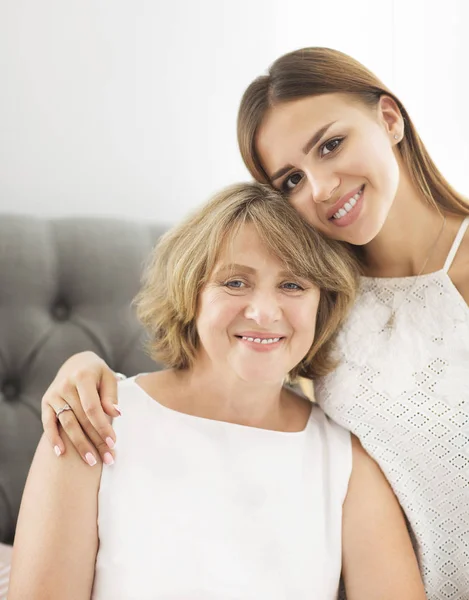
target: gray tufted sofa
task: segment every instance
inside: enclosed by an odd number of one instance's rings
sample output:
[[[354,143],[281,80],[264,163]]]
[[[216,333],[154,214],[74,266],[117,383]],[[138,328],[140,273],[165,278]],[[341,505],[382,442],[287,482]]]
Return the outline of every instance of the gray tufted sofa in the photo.
[[[0,214],[0,542],[12,544],[21,497],[29,467],[42,431],[40,404],[42,396],[60,366],[70,355],[83,350],[93,350],[102,357],[116,370],[129,375],[156,368],[142,350],[143,333],[129,305],[138,289],[143,264],[156,240],[166,227],[156,225],[97,218],[75,218],[48,221],[24,216]]]

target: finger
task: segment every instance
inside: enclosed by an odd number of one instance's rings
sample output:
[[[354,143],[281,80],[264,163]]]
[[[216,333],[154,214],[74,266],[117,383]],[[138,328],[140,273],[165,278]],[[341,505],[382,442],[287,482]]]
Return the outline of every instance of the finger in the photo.
[[[42,406],[41,419],[46,437],[54,449],[57,456],[59,456],[65,453],[65,446],[63,441],[60,436],[59,429],[55,412],[51,405],[48,404],[48,400],[43,398],[44,403]]]
[[[86,374],[76,377],[76,391],[78,394],[80,407],[93,427],[99,435],[103,441],[107,442],[111,449],[116,441],[116,436],[114,430],[111,425],[108,418],[104,412],[101,404],[101,400],[97,389],[96,382],[93,377]],[[81,415],[75,411],[79,420]],[[72,405],[73,409],[75,410],[75,405]]]
[[[76,415],[70,409],[61,413],[58,418],[63,430],[70,439],[73,445],[86,464],[93,466],[97,464],[99,457],[106,464],[112,464],[114,460],[113,452],[109,449],[99,436],[89,424],[89,433],[85,433]]]
[[[114,457],[112,450],[114,446],[114,441],[109,437],[107,441],[102,438],[91,423],[85,413],[80,401],[77,390],[72,385],[64,394],[64,399],[71,407],[73,411],[65,411],[59,415],[60,423],[74,445],[76,440],[79,446],[75,446],[85,460],[89,452],[94,456],[97,452],[105,464],[112,464]],[[61,417],[65,412],[73,414],[73,420],[67,417],[62,420]],[[81,432],[76,430],[76,426],[81,427]]]
[[[121,415],[120,410],[116,406],[118,402],[117,383],[117,379],[115,373],[109,369],[108,369],[103,372],[99,389],[99,393],[101,400],[101,402],[104,412],[111,417],[116,417]]]

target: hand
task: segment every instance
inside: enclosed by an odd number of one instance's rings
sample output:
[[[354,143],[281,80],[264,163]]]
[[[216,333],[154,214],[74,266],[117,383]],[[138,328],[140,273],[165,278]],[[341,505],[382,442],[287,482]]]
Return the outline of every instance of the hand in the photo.
[[[113,447],[117,438],[107,416],[112,417],[121,416],[117,406],[117,380],[115,374],[102,359],[92,352],[83,352],[73,356],[63,364],[54,380],[42,398],[42,421],[46,437],[52,445],[57,456],[65,453],[65,445],[59,434],[58,421],[85,462],[92,466],[96,463],[96,450],[105,464],[112,464],[114,457]],[[57,419],[56,413],[65,403],[69,404],[72,410],[63,411]]]

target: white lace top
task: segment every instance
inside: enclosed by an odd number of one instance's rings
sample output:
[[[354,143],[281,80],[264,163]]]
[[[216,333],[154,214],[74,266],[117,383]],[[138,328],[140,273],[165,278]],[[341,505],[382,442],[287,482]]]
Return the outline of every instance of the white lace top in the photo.
[[[469,307],[448,276],[448,271],[469,223],[469,217],[463,222],[442,271],[418,277],[392,278],[363,278],[358,301],[338,338],[337,347],[341,363],[335,372],[317,383],[315,392],[318,401],[331,418],[357,435],[366,449],[380,465],[398,497],[413,531],[429,600],[461,600],[469,598]],[[395,310],[394,326],[391,331],[384,326]]]

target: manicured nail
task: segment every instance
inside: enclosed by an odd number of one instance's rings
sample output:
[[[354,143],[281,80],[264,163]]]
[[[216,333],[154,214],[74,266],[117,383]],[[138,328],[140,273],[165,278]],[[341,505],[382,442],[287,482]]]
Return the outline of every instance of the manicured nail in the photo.
[[[107,437],[106,439],[106,443],[110,449],[113,449],[115,447],[115,443],[111,437]]]
[[[94,466],[96,463],[97,462],[94,456],[89,451],[85,456],[86,461],[90,466]]]
[[[120,409],[117,405],[114,405],[115,410],[118,412],[119,416],[122,416],[122,413]]]
[[[110,465],[114,464],[114,460],[111,454],[107,452],[104,455],[103,460],[106,465]]]
[[[54,447],[54,451],[57,457],[59,457],[61,454],[62,453],[60,448],[58,447],[60,446],[55,445]]]

